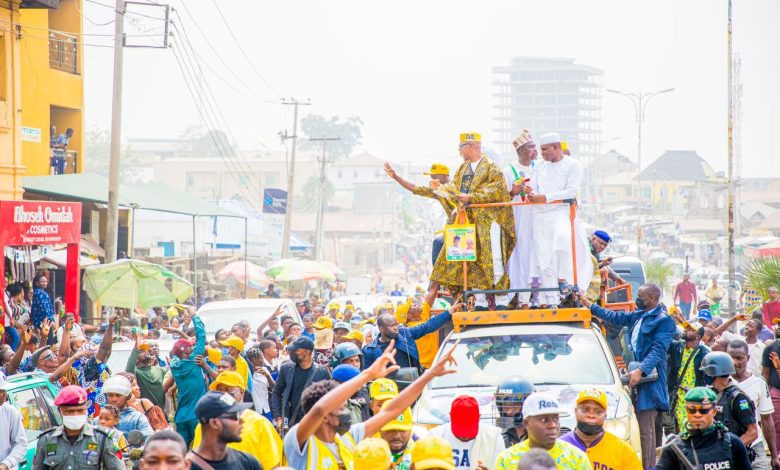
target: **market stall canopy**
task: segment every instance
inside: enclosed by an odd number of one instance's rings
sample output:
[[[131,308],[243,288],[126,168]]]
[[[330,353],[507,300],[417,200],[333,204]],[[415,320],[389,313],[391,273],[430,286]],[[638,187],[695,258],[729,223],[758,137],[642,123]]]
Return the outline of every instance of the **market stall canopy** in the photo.
[[[248,284],[254,288],[264,289],[270,280],[265,273],[265,269],[259,265],[246,261],[236,261],[228,264],[216,274],[217,278],[223,282],[231,279],[238,283],[247,284],[247,279],[250,280]]]
[[[112,263],[87,267],[83,279],[84,289],[92,301],[97,301],[106,306],[126,308],[134,308],[138,306],[148,308],[167,305],[184,301],[192,295],[193,287],[189,282],[175,274],[164,266],[133,259],[122,259]]]
[[[142,184],[124,185],[120,183],[119,200],[119,206],[196,216],[215,216],[245,218],[244,216],[208,202],[160,183],[146,183]],[[58,199],[107,204],[108,194],[108,180],[100,175],[88,173],[33,177],[25,177],[23,188],[26,194],[33,193]]]
[[[343,275],[343,272],[331,263],[325,264],[314,261],[294,258],[286,258],[275,262],[266,269],[265,274],[277,281],[307,281],[311,280],[334,281],[338,275]]]

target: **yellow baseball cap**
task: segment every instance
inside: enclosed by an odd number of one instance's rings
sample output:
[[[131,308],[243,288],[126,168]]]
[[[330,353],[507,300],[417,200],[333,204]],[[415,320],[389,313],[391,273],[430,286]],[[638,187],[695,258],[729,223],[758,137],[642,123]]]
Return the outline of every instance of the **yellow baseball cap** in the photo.
[[[397,384],[392,379],[380,378],[372,382],[369,389],[370,398],[374,400],[381,400],[379,401],[395,398],[399,393]]]
[[[244,340],[239,337],[235,335],[231,335],[225,340],[219,342],[220,345],[228,347],[233,347],[242,352],[244,348]]]
[[[478,133],[471,132],[473,133],[461,133],[460,136],[460,143],[479,142],[481,142],[481,135]]]
[[[346,335],[342,336],[342,340],[353,340],[364,341],[364,336],[361,332],[356,330],[351,330],[353,331],[349,331]]]
[[[381,429],[381,431],[390,431],[394,430],[403,431],[407,431],[411,430],[413,426],[412,421],[412,417],[411,408],[407,407],[402,414],[398,416],[394,419],[384,425]],[[382,405],[382,410],[390,406],[390,402],[388,401]]]
[[[354,453],[354,470],[387,470],[393,463],[389,444],[384,439],[376,438],[367,438],[357,444]]]
[[[333,310],[341,310],[341,306],[339,303],[335,302],[331,302],[328,306],[328,311]]]
[[[406,322],[407,316],[412,304],[412,299],[410,296],[405,303],[401,304],[396,307],[395,316],[397,321],[402,324]]]
[[[322,316],[317,319],[313,326],[313,328],[321,330],[322,329],[331,329],[333,328],[333,324],[332,319],[328,317]]]
[[[452,446],[446,440],[433,436],[429,436],[417,440],[411,452],[412,462],[416,470],[438,469],[451,470],[455,469]]]
[[[217,389],[217,386],[221,384],[230,387],[237,387],[244,391],[246,390],[247,384],[239,373],[234,371],[222,371],[216,378],[209,387],[209,390],[213,391]]]
[[[354,304],[346,304],[345,307],[345,311],[350,311],[354,312],[355,310]]]
[[[608,401],[606,393],[603,390],[595,388],[586,388],[581,391],[578,396],[576,400],[576,404],[578,405],[586,401],[592,401],[597,403],[603,408],[607,411],[608,405]]]
[[[435,163],[431,165],[430,171],[422,173],[425,175],[449,175],[450,171],[446,165],[442,164]]]

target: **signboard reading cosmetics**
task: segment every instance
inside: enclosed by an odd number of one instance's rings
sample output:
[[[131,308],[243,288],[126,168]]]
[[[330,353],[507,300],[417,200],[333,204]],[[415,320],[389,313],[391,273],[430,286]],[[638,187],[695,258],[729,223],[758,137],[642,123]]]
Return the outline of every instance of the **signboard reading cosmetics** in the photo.
[[[79,243],[81,235],[81,204],[68,202],[34,201],[0,201],[0,243],[6,246],[25,245],[45,245],[75,243]]]

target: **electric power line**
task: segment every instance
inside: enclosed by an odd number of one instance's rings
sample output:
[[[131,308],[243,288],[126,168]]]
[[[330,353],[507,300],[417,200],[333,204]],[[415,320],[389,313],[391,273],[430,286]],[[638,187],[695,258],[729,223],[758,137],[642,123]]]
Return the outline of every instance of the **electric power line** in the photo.
[[[235,35],[229,23],[224,16],[216,0],[212,0],[215,7],[226,28],[243,56],[252,69],[259,78],[266,86],[269,90],[273,92],[277,97],[281,98],[281,94],[276,91],[261,74],[256,67],[245,51],[240,42]]]
[[[108,8],[121,15],[125,15],[129,14],[147,18],[156,20],[160,21],[164,21],[167,19],[163,17],[158,17],[137,12],[131,11],[120,11],[116,10],[115,6],[102,3],[95,0],[84,0],[84,1],[101,6]]]

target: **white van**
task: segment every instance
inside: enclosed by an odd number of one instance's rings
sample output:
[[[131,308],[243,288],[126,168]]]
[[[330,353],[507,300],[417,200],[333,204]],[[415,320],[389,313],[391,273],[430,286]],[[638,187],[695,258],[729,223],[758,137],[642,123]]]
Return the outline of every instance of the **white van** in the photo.
[[[207,335],[211,336],[221,329],[229,331],[233,325],[243,320],[248,321],[254,332],[258,326],[270,317],[280,305],[282,310],[279,318],[288,314],[298,323],[302,325],[302,320],[293,301],[289,299],[261,298],[263,299],[247,299],[209,302],[201,307],[197,312],[204,324]]]

